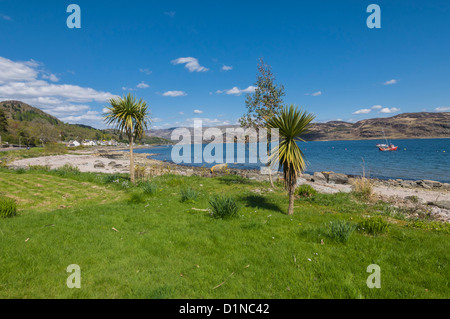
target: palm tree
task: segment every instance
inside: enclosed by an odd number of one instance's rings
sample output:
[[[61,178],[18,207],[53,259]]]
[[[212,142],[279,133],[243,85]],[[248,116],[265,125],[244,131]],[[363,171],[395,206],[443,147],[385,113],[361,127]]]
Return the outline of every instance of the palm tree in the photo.
[[[109,102],[110,106],[106,107],[107,111],[105,114],[104,119],[107,124],[115,126],[120,132],[125,133],[128,138],[130,150],[130,174],[131,182],[135,183],[133,147],[133,143],[144,136],[150,119],[147,113],[147,103],[141,99],[137,102],[135,97],[128,93],[128,95],[121,98],[119,97],[110,99]]]
[[[285,107],[277,114],[266,120],[269,128],[274,129],[278,129],[280,138],[279,144],[275,148],[270,156],[269,161],[272,165],[277,161],[283,168],[285,187],[289,194],[289,205],[288,214],[292,215],[294,211],[294,193],[298,176],[305,170],[306,166],[304,159],[304,155],[297,144],[300,141],[304,141],[300,136],[308,133],[311,126],[311,122],[315,117],[313,114],[300,110],[292,105]]]

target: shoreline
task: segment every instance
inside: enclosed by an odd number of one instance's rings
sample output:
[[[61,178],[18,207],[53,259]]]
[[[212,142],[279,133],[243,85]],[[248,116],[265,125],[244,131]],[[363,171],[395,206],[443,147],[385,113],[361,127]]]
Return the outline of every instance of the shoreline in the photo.
[[[416,206],[426,212],[430,216],[439,221],[450,222],[450,183],[444,183],[428,180],[412,180],[392,179],[384,180],[373,178],[368,178],[372,182],[374,194],[380,199],[398,207],[409,207]],[[55,155],[15,160],[7,166],[14,169],[21,168],[27,168],[34,165],[40,165],[55,169],[68,164],[78,167],[81,172],[91,172],[111,174],[122,173],[129,173],[129,152],[117,152],[126,149],[107,147],[73,151],[63,155]],[[211,172],[211,168],[175,164],[150,158],[151,153],[134,153],[135,167],[141,167],[148,176],[156,176],[170,173],[183,176],[189,176],[196,175],[204,177],[214,177],[228,175],[236,175],[256,181],[269,181],[269,175],[263,174],[258,170],[228,168]],[[348,193],[353,190],[353,183],[357,176],[331,172],[314,172],[314,174],[302,174],[297,181],[297,185],[308,184],[321,193],[337,193],[341,192]],[[282,178],[282,174],[278,172],[272,176],[274,182]],[[142,148],[150,148],[146,146]]]

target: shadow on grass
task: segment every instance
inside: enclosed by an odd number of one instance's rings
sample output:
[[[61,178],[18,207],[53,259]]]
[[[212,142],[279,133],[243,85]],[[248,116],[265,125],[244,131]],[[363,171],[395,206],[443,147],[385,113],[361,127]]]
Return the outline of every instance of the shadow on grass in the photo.
[[[259,195],[247,195],[242,198],[242,199],[247,205],[245,206],[250,207],[264,209],[282,213],[283,214],[287,214],[276,204],[272,203],[268,201],[266,197]]]
[[[251,184],[252,182],[252,181],[244,177],[237,175],[224,175],[226,176],[216,177],[216,179],[220,182],[228,185],[239,184]]]

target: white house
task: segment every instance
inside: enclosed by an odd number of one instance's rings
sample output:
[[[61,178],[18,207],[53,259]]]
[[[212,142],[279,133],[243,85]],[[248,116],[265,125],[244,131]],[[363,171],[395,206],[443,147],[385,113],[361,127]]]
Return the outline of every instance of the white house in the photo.
[[[81,145],[78,141],[74,140],[76,141],[70,141],[68,145],[68,147],[77,147]]]
[[[97,145],[96,142],[92,141],[86,141],[81,144],[84,146],[95,146]]]

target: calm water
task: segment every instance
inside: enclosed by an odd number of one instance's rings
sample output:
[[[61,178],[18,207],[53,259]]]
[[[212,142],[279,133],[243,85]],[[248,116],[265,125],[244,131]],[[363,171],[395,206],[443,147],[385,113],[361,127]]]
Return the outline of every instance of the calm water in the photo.
[[[332,171],[346,174],[361,175],[363,171],[362,165],[364,158],[366,176],[376,177],[385,179],[389,178],[414,179],[412,180],[425,179],[435,180],[443,182],[450,182],[450,139],[409,139],[391,141],[399,147],[398,151],[388,152],[382,152],[374,145],[385,142],[383,140],[361,141],[322,141],[303,143],[299,144],[305,156],[307,163],[307,173],[312,173],[316,171]],[[162,146],[149,149],[139,149],[134,151],[138,153],[158,153],[152,159],[171,161],[172,146]],[[259,168],[259,164],[248,164],[248,151],[245,164],[229,164],[229,168],[254,169]],[[212,167],[215,163],[205,163],[199,164],[188,164],[194,166],[201,166]],[[235,158],[235,162],[243,160]],[[192,147],[192,157],[194,152]],[[224,157],[226,152],[224,147]]]

